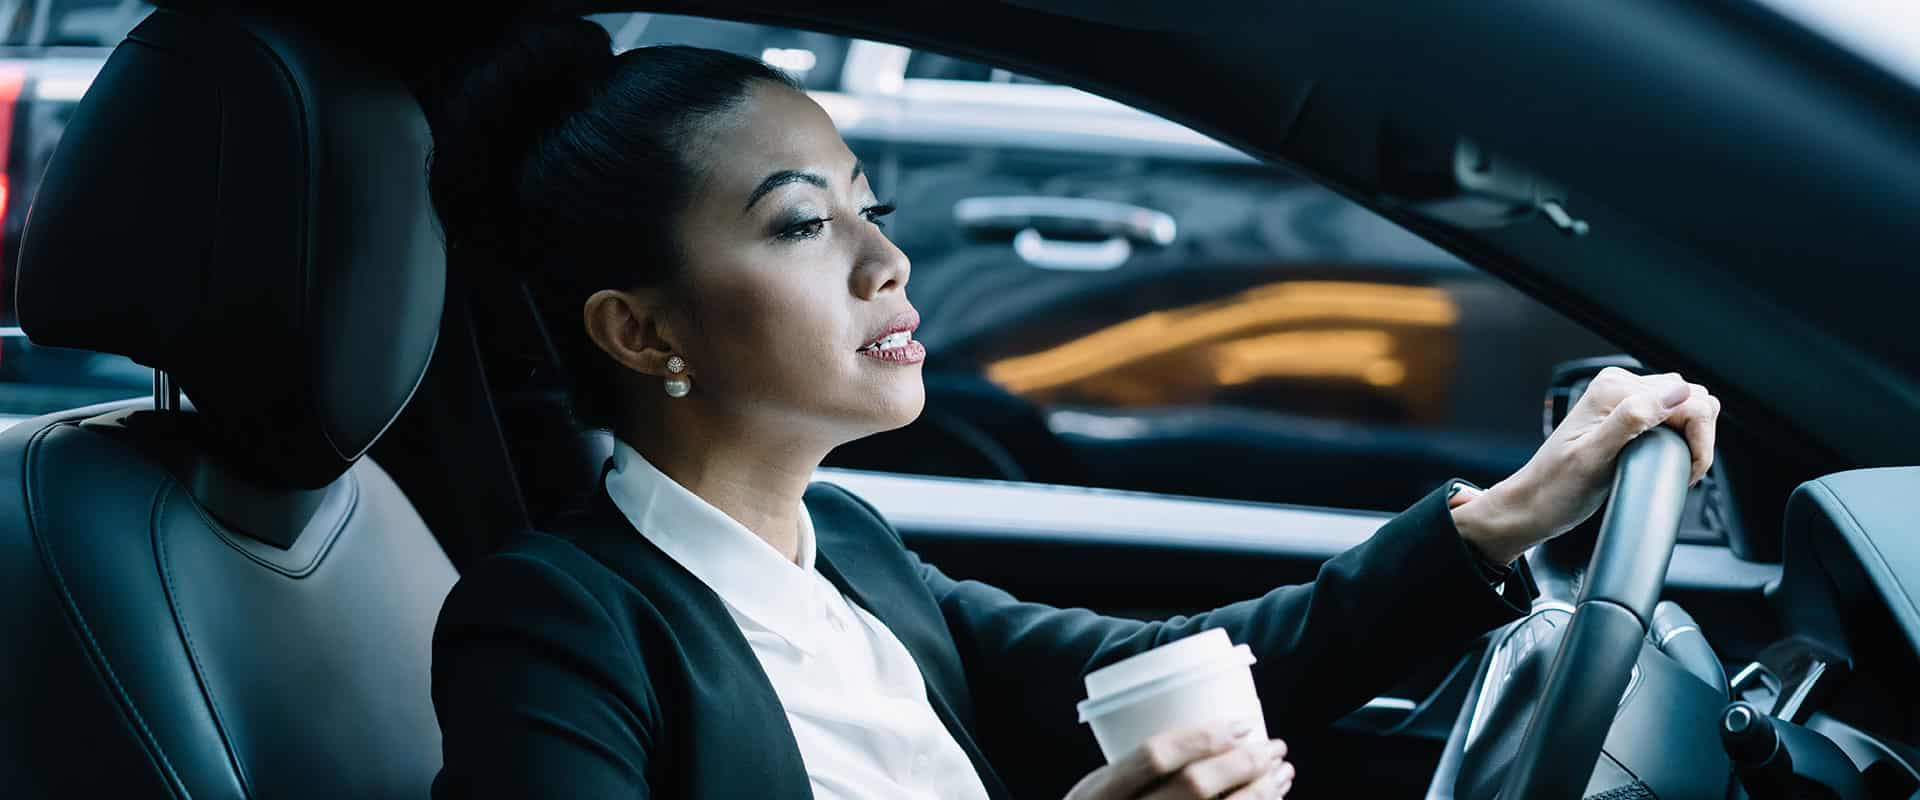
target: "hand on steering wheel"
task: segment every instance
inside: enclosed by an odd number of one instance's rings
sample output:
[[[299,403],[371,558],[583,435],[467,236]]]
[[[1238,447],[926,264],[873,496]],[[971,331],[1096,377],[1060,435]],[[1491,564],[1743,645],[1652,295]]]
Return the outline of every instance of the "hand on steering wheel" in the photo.
[[[1613,366],[1599,373],[1553,433],[1521,469],[1453,510],[1454,520],[1463,537],[1496,563],[1510,562],[1533,545],[1567,532],[1591,516],[1605,502],[1617,458],[1629,441],[1662,424],[1684,433],[1691,455],[1690,480],[1697,482],[1712,464],[1720,402],[1702,386],[1687,382],[1674,373],[1643,377]]]
[[[1493,780],[1474,780],[1470,796],[1562,800],[1581,797],[1622,702],[1646,636],[1675,545],[1688,487],[1710,467],[1719,403],[1703,390],[1672,375],[1642,377],[1611,369],[1598,376],[1563,423],[1522,471],[1455,510],[1462,533],[1494,558],[1513,557],[1526,547],[1557,535],[1585,520],[1601,503],[1610,501],[1588,566],[1571,584],[1579,587],[1570,619],[1553,623],[1557,652],[1536,696],[1526,698],[1532,709],[1517,747],[1498,755],[1483,751],[1477,758],[1498,758],[1500,763],[1453,764],[1459,776],[1483,775]],[[1512,687],[1489,681],[1480,685],[1493,695],[1472,705],[1494,706]],[[1436,782],[1454,790],[1450,775],[1436,775]],[[1522,724],[1510,714],[1504,724]],[[1476,514],[1460,514],[1483,503]],[[1663,425],[1685,432],[1686,440]]]

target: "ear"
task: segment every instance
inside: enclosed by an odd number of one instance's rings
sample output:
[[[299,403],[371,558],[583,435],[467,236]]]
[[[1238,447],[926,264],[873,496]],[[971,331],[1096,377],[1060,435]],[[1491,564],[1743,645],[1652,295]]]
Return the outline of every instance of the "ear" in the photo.
[[[595,291],[584,303],[583,314],[587,334],[597,346],[626,368],[642,374],[663,377],[670,375],[666,365],[669,357],[679,352],[665,318],[666,307],[662,293],[656,290],[606,290]]]

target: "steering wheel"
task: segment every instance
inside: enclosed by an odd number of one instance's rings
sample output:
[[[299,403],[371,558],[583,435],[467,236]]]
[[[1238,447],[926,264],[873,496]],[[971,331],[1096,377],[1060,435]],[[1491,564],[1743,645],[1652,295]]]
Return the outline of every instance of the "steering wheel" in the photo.
[[[1584,572],[1564,550],[1580,543],[1564,543],[1556,553],[1543,544],[1529,559],[1543,594],[1532,615],[1516,625],[1482,663],[1480,689],[1464,704],[1428,797],[1459,797],[1541,800],[1578,800],[1587,786],[1639,659],[1676,543],[1690,475],[1690,452],[1683,438],[1671,429],[1659,426],[1629,443],[1618,458],[1610,500]],[[1512,735],[1530,706],[1532,712],[1515,747]],[[1558,647],[1543,677],[1539,670],[1547,648]],[[1522,663],[1536,672],[1530,676],[1514,672]]]

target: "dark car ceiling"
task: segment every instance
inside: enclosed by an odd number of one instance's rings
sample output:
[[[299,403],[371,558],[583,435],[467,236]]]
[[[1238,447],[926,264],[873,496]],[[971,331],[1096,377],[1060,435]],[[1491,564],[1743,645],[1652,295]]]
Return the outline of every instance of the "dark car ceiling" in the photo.
[[[1920,269],[1920,92],[1754,5],[1740,1],[1564,3],[1494,0],[1472,3],[1021,0],[1006,2],[775,3],[756,0],[534,3],[537,10],[561,13],[645,10],[717,16],[804,27],[950,52],[1072,84],[1151,110],[1303,171],[1587,323],[1650,362],[1709,382],[1728,401],[1729,421],[1802,463],[1823,468],[1920,463],[1920,336],[1914,332]],[[1465,136],[1568,187],[1570,212],[1592,225],[1587,237],[1567,237],[1539,218],[1494,230],[1453,228],[1408,212],[1394,201],[1392,142],[1447,143]],[[442,32],[402,37],[413,43],[458,41]]]

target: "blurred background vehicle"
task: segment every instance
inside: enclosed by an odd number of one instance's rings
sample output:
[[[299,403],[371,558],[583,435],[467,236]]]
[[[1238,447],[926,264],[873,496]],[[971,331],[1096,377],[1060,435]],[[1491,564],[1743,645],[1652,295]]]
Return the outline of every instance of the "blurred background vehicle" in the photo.
[[[74,109],[113,48],[153,9],[141,0],[0,0],[0,426],[55,410],[134,396],[151,390],[152,371],[120,356],[33,346],[20,331],[14,309],[14,279],[21,235],[33,193]]]

